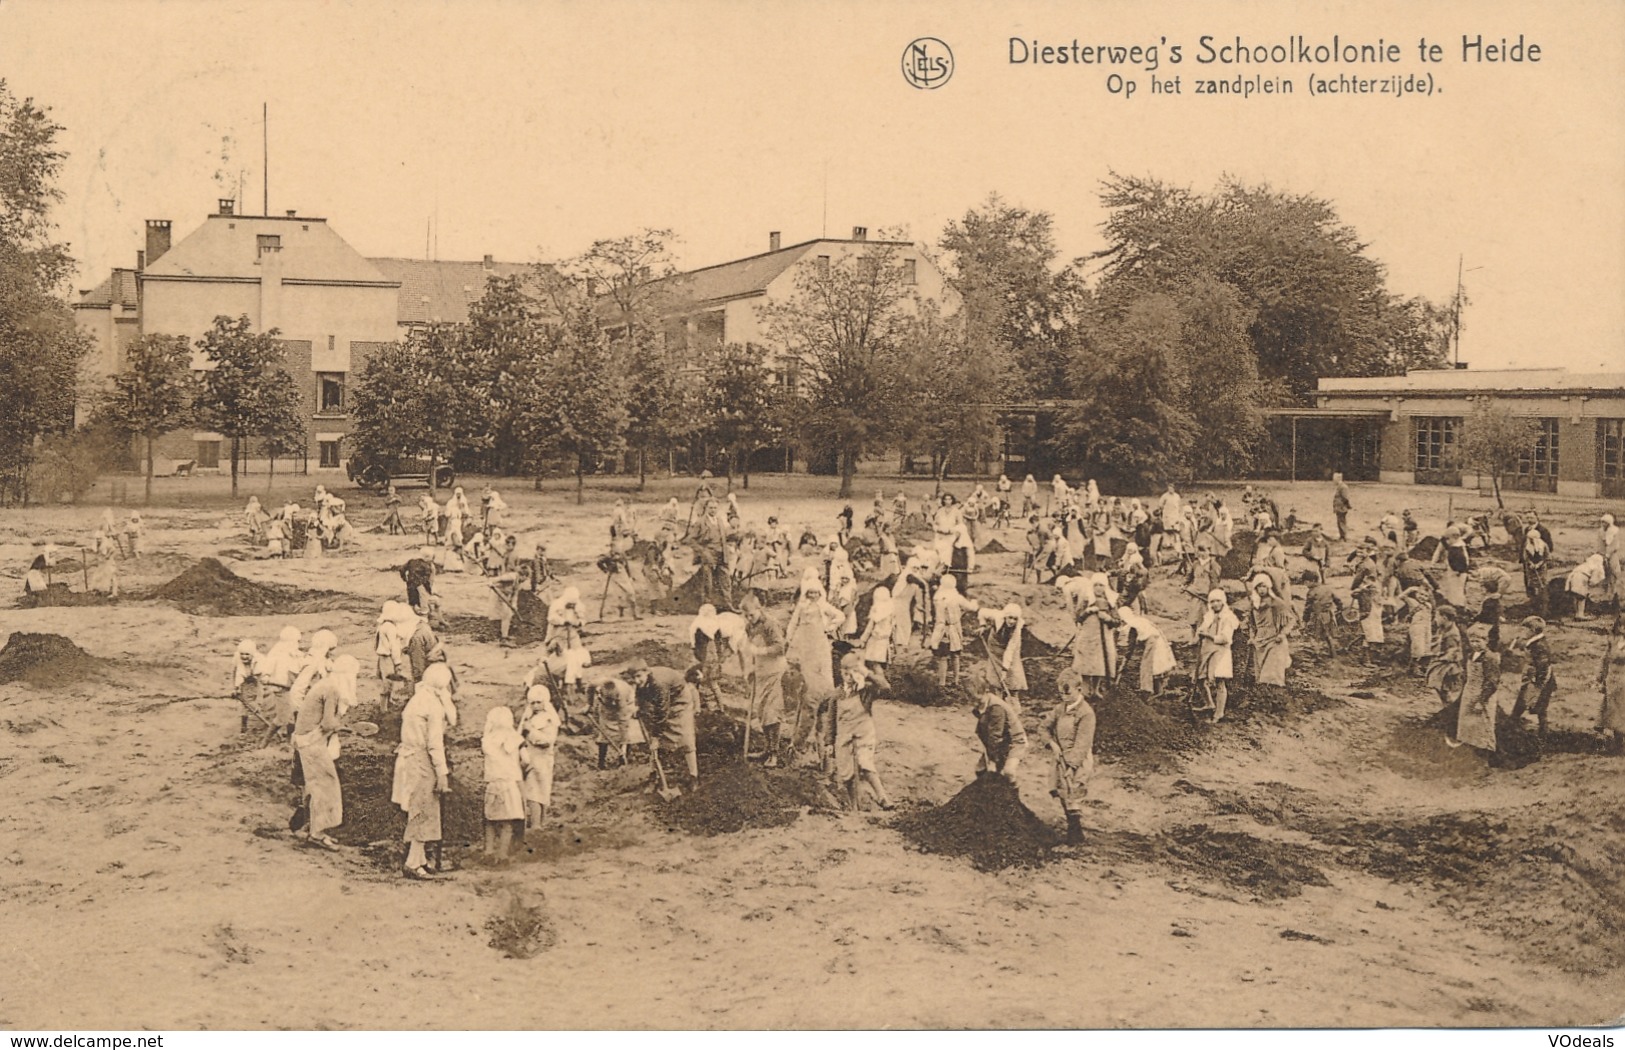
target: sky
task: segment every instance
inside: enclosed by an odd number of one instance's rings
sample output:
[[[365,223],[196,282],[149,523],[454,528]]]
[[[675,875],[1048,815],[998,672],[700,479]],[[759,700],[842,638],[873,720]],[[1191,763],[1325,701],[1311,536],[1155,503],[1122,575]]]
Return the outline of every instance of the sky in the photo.
[[[228,195],[256,214],[263,206],[262,105],[268,106],[269,209],[323,217],[364,255],[517,260],[556,259],[644,226],[675,229],[680,264],[697,267],[766,250],[769,231],[782,231],[785,243],[897,226],[924,243],[989,194],[1052,214],[1063,260],[1101,248],[1099,186],[1114,170],[1208,191],[1225,176],[1330,200],[1386,267],[1393,292],[1448,300],[1461,267],[1469,300],[1460,356],[1475,368],[1551,366],[1625,371],[1625,4],[1618,0],[1331,2],[964,2],[496,2],[0,0],[0,72],[15,93],[36,98],[66,130],[59,231],[81,262],[78,287],[95,285],[112,265],[133,265],[146,218],[171,219],[180,238]],[[1200,64],[1202,36],[1220,45],[1327,45],[1399,43],[1397,62]],[[1012,38],[1048,45],[1158,45],[1158,66],[1011,62]],[[1433,95],[1308,94],[1309,76],[1432,77]],[[953,49],[953,76],[938,88],[921,91],[901,75],[908,42],[930,35]],[[1292,95],[1195,95],[1197,82],[1242,77],[1291,82]],[[1464,60],[1462,36],[1512,44],[1524,38],[1525,62]],[[1417,54],[1421,37],[1443,46],[1437,62]]]

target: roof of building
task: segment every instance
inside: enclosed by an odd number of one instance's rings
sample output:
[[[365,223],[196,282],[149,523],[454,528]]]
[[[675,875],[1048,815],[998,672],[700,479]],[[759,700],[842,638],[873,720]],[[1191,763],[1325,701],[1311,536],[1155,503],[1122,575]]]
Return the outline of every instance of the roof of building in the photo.
[[[1318,380],[1317,392],[1321,394],[1359,394],[1364,393],[1419,394],[1465,391],[1481,392],[1554,391],[1584,389],[1625,389],[1625,372],[1573,372],[1559,368],[1542,368],[1482,370],[1457,369],[1413,370],[1402,376],[1358,377],[1329,377]]]
[[[763,294],[770,284],[806,255],[813,246],[821,244],[874,244],[908,248],[910,242],[900,241],[818,238],[751,256],[679,273],[659,282],[662,293],[678,303],[714,303]]]
[[[469,306],[484,295],[488,278],[523,276],[533,272],[532,264],[495,261],[472,261],[429,260],[385,257],[367,260],[390,280],[401,284],[398,302],[398,322],[403,325],[424,324],[435,322],[467,322]]]
[[[138,306],[136,274],[132,268],[114,268],[108,278],[92,289],[81,290],[79,299],[73,306],[87,308],[108,307],[116,303],[133,310]]]
[[[391,281],[320,218],[211,215],[195,230],[180,240],[144,271],[147,278],[196,278],[257,279],[260,274],[258,235],[280,236],[280,262],[283,280],[387,284]]]

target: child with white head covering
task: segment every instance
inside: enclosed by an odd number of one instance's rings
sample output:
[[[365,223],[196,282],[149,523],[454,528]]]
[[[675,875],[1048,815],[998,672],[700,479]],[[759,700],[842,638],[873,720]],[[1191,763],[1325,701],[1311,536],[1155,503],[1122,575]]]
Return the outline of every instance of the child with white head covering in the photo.
[[[964,613],[977,611],[980,607],[978,603],[959,593],[956,576],[946,574],[941,577],[934,599],[936,622],[927,644],[934,652],[939,685],[945,687],[959,678],[961,654],[964,647],[962,617]]]
[[[544,685],[531,685],[526,691],[526,705],[521,717],[520,729],[524,742],[520,755],[523,778],[522,790],[527,829],[540,828],[544,822],[551,799],[557,740],[561,725],[560,715],[552,703],[550,690]]]
[[[239,641],[231,666],[231,688],[242,704],[259,712],[260,693],[258,673],[258,665],[263,658],[252,640],[246,638]],[[248,733],[250,726],[250,716],[246,710],[241,717],[241,732]]]
[[[524,741],[514,724],[513,713],[507,706],[499,705],[488,710],[481,742],[484,765],[484,853],[494,859],[506,859],[513,850],[516,826],[521,830],[526,817],[520,753]]]
[[[333,661],[327,675],[300,699],[291,736],[302,774],[309,815],[306,836],[310,843],[336,851],[340,846],[325,832],[343,823],[342,791],[335,763],[339,751],[337,737],[344,711],[355,701],[355,681],[359,666],[355,658],[345,655]]]

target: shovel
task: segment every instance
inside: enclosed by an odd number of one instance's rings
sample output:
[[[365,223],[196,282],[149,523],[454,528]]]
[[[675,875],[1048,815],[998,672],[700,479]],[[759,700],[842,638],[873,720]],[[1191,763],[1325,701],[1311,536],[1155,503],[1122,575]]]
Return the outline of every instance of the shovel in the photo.
[[[681,792],[670,787],[666,777],[660,757],[658,744],[645,723],[640,719],[638,723],[649,745],[650,755],[658,777],[660,785],[657,793],[661,800],[668,803],[681,796]]]

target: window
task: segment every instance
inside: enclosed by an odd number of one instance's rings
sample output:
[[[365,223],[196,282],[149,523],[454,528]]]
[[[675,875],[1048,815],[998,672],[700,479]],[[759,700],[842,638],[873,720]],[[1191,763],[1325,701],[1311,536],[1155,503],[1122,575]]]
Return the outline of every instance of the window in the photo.
[[[1625,419],[1607,419],[1599,421],[1600,442],[1602,457],[1602,475],[1605,480],[1617,481],[1625,477]]]
[[[787,396],[794,397],[798,395],[799,381],[799,364],[794,361],[787,361],[782,367],[776,370],[776,379],[778,384]]]
[[[1459,420],[1455,417],[1417,417],[1416,422],[1416,439],[1415,470],[1419,472],[1430,472],[1451,470],[1455,467],[1451,459],[1456,430]]]
[[[318,412],[326,414],[336,414],[345,412],[345,373],[317,373],[318,389]]]
[[[911,258],[902,260],[904,282],[909,285],[913,285],[917,284],[916,260]]]
[[[325,440],[319,442],[319,466],[323,468],[337,468],[341,466],[340,451],[340,440]]]
[[[1554,418],[1543,418],[1536,421],[1535,440],[1532,446],[1520,455],[1516,473],[1519,479],[1539,487],[1541,482],[1556,478],[1558,466],[1559,421]]]
[[[221,440],[199,440],[195,442],[196,448],[196,464],[199,468],[218,469],[220,461]]]
[[[865,256],[859,259],[857,269],[860,280],[867,282],[872,282],[876,279],[878,272],[878,261],[872,257]]]
[[[280,251],[281,247],[281,239],[280,235],[259,234],[256,239],[257,241],[257,249],[260,254],[270,251]]]
[[[827,277],[830,267],[830,256],[826,255],[820,255],[816,257],[816,265],[818,273],[820,277]]]
[[[331,334],[327,335],[327,349],[330,354],[336,352],[336,336]]]

